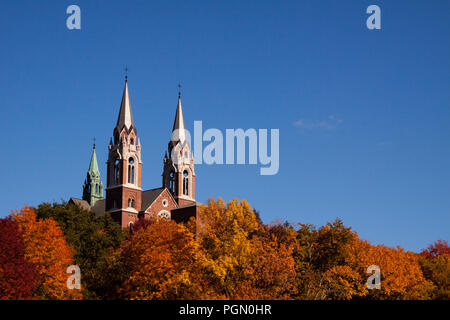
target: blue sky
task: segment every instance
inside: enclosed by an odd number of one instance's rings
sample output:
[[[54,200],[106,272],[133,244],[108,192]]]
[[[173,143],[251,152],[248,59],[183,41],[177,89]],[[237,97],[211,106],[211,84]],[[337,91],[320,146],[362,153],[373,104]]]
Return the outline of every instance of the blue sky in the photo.
[[[177,101],[177,84],[181,80],[184,113],[187,127],[192,130],[194,120],[203,120],[203,128],[280,128],[280,171],[274,176],[259,176],[259,165],[196,165],[197,180],[196,193],[198,201],[205,202],[210,196],[245,199],[258,210],[266,223],[279,219],[321,225],[338,217],[369,241],[418,251],[439,238],[449,240],[450,210],[450,67],[449,1],[107,1],[74,1],[2,1],[0,5],[0,125],[3,129],[0,196],[0,217],[24,205],[36,205],[42,202],[79,197],[91,155],[92,137],[96,137],[100,170],[105,184],[107,145],[117,118],[123,86],[124,66],[129,66],[129,85],[133,115],[142,146],[144,189],[159,187],[161,183],[162,159],[169,138]],[[366,9],[371,3],[381,6],[381,30],[370,31],[366,27]],[[81,30],[67,30],[65,9],[73,3],[81,7]]]

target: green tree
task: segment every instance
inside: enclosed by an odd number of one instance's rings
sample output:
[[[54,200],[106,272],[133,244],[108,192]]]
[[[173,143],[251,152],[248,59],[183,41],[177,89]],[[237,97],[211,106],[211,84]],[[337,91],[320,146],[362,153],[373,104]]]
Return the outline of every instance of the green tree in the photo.
[[[345,227],[343,223],[339,218],[334,221],[326,224],[326,225],[318,229],[309,224],[300,224],[300,228],[297,231],[296,244],[293,254],[297,273],[298,299],[317,300],[328,299],[332,298],[335,291],[328,280],[332,268],[345,264],[346,250],[346,245],[352,241],[353,237],[351,228]]]
[[[64,202],[60,203],[46,203],[40,204],[36,210],[39,219],[53,218],[59,224],[65,236],[67,241],[75,250],[74,258],[76,264],[80,265],[83,295],[87,299],[94,299],[102,297],[102,277],[108,277],[101,268],[103,260],[111,253],[111,249],[119,247],[122,241],[126,236],[126,232],[107,214],[96,218],[94,213],[83,209],[78,206]]]
[[[433,282],[435,286],[431,293],[433,299],[446,300],[450,300],[450,249],[446,240],[438,240],[420,253],[420,257],[419,261],[425,278]]]

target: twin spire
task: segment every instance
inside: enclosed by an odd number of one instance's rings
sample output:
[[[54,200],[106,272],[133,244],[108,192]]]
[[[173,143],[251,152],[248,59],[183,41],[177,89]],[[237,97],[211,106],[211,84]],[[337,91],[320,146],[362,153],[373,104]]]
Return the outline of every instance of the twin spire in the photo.
[[[117,128],[118,126],[119,132],[124,126],[128,131],[132,127],[134,127],[133,119],[131,109],[127,80],[126,79],[121,103],[119,115],[117,123]]]
[[[121,103],[120,110],[116,126],[119,132],[125,127],[127,131],[132,127],[134,127],[134,125],[131,108],[129,93],[128,87],[127,80],[125,80],[125,85],[124,89]],[[183,144],[186,140],[186,136],[184,118],[182,110],[181,98],[180,91],[178,97],[178,101],[175,118],[172,131],[172,136],[171,141],[176,142],[180,141]]]

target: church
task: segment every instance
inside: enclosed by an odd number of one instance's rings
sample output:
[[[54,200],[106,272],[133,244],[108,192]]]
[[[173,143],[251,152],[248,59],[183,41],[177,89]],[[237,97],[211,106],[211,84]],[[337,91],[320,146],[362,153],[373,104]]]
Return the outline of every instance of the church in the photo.
[[[160,187],[148,190],[142,190],[142,170],[141,145],[133,119],[128,88],[128,82],[126,77],[117,123],[113,130],[113,134],[108,147],[108,158],[107,162],[105,198],[104,197],[104,188],[99,171],[95,146],[94,144],[87,176],[83,185],[82,199],[76,198],[70,198],[69,202],[94,212],[99,216],[109,212],[114,220],[118,222],[123,228],[131,228],[138,219],[145,219],[158,218],[171,219],[177,222],[183,222],[196,215],[199,205],[195,200],[195,183],[194,158],[187,141],[180,92],[178,94],[178,99],[172,133],[163,161],[162,183]]]

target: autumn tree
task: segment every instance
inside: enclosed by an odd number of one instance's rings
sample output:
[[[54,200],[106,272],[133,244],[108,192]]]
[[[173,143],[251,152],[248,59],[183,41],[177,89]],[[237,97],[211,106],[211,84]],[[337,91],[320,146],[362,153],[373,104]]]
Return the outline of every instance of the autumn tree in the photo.
[[[328,223],[317,230],[315,226],[308,224],[300,224],[300,228],[297,231],[296,239],[297,243],[293,253],[297,273],[298,299],[315,300],[347,298],[347,294],[339,294],[333,284],[328,281],[332,277],[332,273],[337,272],[336,267],[344,265],[346,254],[346,245],[352,241],[353,237],[351,228],[345,226],[340,219]],[[353,278],[348,269],[342,269],[348,278]]]
[[[425,278],[432,282],[435,287],[431,292],[431,296],[433,299],[450,300],[450,248],[446,240],[438,240],[420,253],[419,261]]]
[[[194,239],[194,235],[182,224],[177,224],[173,221],[167,221],[163,219],[158,219],[134,231],[129,240],[125,241],[120,251],[122,262],[115,266],[120,266],[121,270],[126,272],[127,276],[119,292],[121,298],[130,299],[203,299],[211,298],[210,288],[205,278],[206,259],[199,245]]]
[[[50,218],[41,220],[38,220],[34,209],[30,207],[24,207],[20,212],[16,212],[12,215],[15,222],[17,222],[19,230],[23,236],[24,252],[25,260],[35,265],[39,276],[38,287],[36,293],[41,299],[77,299],[81,298],[81,293],[77,290],[69,290],[66,283],[69,275],[66,272],[68,266],[73,264],[73,249],[67,244],[62,231],[57,222]]]
[[[35,292],[37,288],[39,278],[34,264],[25,260],[25,252],[23,242],[22,235],[16,222],[11,219],[11,217],[0,219],[0,299],[5,300],[12,300],[31,299],[35,298]]]
[[[102,287],[100,279],[104,276],[103,263],[110,253],[112,249],[118,248],[126,235],[120,225],[113,220],[108,213],[96,218],[94,212],[85,210],[76,205],[65,202],[60,203],[46,203],[40,204],[36,210],[37,215],[39,219],[46,219],[51,218],[57,222],[61,228],[68,243],[75,249],[74,254],[75,263],[80,266],[82,274],[81,278],[83,291],[83,296],[88,299],[96,299],[102,297],[104,288]]]
[[[218,297],[234,299],[279,299],[288,298],[294,289],[293,283],[295,278],[294,262],[291,255],[292,251],[290,247],[278,241],[274,234],[270,235],[261,223],[258,216],[245,200],[239,201],[235,199],[226,204],[222,199],[210,199],[207,206],[203,206],[197,218],[197,234],[200,244],[206,251],[209,264],[209,274],[211,282]]]
[[[343,284],[337,287],[343,292],[347,292],[348,297],[363,297],[367,299],[425,299],[429,298],[429,293],[433,287],[432,283],[424,278],[422,271],[420,267],[417,254],[412,252],[403,250],[401,247],[393,248],[382,245],[371,245],[368,241],[362,240],[354,232],[352,242],[346,245],[345,267],[352,278],[348,279],[344,281],[346,274],[335,272],[334,278],[329,281],[335,284],[340,282]],[[371,275],[366,273],[367,269],[370,265],[375,265],[379,267],[381,272],[381,288],[369,290],[365,284],[366,280]]]

